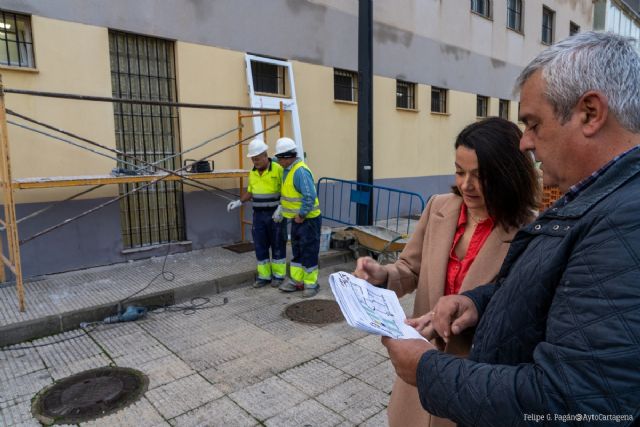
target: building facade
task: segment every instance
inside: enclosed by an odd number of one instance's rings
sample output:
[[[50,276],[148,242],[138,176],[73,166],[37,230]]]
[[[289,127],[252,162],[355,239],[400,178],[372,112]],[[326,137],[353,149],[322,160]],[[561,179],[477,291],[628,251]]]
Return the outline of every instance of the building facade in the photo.
[[[109,1],[108,6],[97,0],[0,0],[0,36],[0,72],[6,88],[109,97],[155,99],[179,102],[248,106],[246,53],[287,61],[293,70],[302,137],[307,162],[317,177],[356,178],[357,50],[357,0],[269,0]],[[591,0],[560,1],[522,0],[374,0],[373,51],[374,75],[374,182],[428,195],[448,191],[453,176],[453,143],[456,134],[467,124],[483,116],[500,115],[516,122],[519,103],[512,86],[521,68],[544,47],[577,31],[591,30],[595,7]],[[165,243],[173,242],[168,251],[195,249],[236,241],[240,238],[239,217],[224,210],[227,200],[181,184],[166,184],[128,201],[115,203],[21,246],[24,273],[28,276],[116,262],[166,253]],[[7,108],[89,139],[156,161],[179,153],[237,126],[237,112],[165,107],[148,107],[36,97],[9,93],[5,98]],[[98,156],[20,126],[20,120],[8,117],[13,177],[94,175],[110,173],[116,161]],[[106,186],[73,199],[79,188],[17,191],[19,218],[57,201],[51,211],[20,223],[21,238],[125,192],[128,187]],[[292,88],[282,67],[258,65],[252,68],[256,90],[286,99]],[[215,169],[237,168],[237,151],[229,150],[215,157]],[[187,157],[197,159],[213,151],[210,146],[164,161],[163,166],[177,168]],[[236,132],[213,142],[218,148],[238,140]],[[237,186],[237,180],[219,180],[212,184],[229,190]],[[278,133],[269,131],[266,142],[273,145]]]
[[[596,0],[594,3],[594,29],[599,30],[609,31],[636,39],[636,49],[640,50],[640,0]]]

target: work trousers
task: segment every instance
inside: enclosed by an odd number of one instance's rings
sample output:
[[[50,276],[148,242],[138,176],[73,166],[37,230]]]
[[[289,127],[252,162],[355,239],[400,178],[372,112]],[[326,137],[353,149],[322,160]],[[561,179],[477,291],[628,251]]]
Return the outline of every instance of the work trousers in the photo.
[[[318,260],[320,240],[322,217],[320,216],[314,218],[306,219],[300,224],[291,219],[291,241],[293,258],[290,264],[290,271],[291,279],[298,284],[302,283],[306,287],[312,287],[316,285],[318,277]]]
[[[286,226],[285,222],[277,223],[273,221],[272,216],[275,209],[261,210],[253,209],[253,216],[252,234],[254,242],[256,258],[258,263],[257,268],[258,278],[264,280],[270,280],[273,278],[280,280],[284,279],[286,275]]]

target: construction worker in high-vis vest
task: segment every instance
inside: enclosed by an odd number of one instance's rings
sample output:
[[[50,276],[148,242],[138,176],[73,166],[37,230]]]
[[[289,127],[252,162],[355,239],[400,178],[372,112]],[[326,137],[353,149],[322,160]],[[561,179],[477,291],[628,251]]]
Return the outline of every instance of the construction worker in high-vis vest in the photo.
[[[280,196],[283,177],[283,169],[280,165],[269,158],[267,152],[268,147],[261,139],[254,139],[249,144],[247,157],[251,158],[254,168],[250,171],[247,192],[243,193],[239,199],[228,204],[227,210],[230,211],[238,207],[243,203],[252,200],[253,214],[252,234],[255,246],[255,252],[257,260],[257,278],[253,286],[255,288],[260,288],[269,284],[273,287],[279,287],[283,282],[286,276],[286,225],[279,222],[274,222],[273,215],[280,203]]]
[[[319,292],[318,275],[318,260],[322,219],[312,173],[306,164],[298,156],[296,144],[291,138],[279,138],[276,143],[276,157],[280,165],[284,168],[283,181],[281,192],[281,206],[274,214],[274,220],[278,220],[281,216],[291,222],[291,243],[293,257],[290,264],[290,280],[281,284],[278,289],[285,292],[292,292],[302,290],[302,297],[313,297]]]

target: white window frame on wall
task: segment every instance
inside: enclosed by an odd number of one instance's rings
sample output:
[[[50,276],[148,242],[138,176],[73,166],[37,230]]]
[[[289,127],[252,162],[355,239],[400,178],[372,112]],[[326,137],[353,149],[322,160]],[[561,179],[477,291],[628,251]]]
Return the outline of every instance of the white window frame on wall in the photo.
[[[293,130],[293,138],[296,144],[299,157],[304,158],[304,152],[296,94],[293,69],[292,63],[288,61],[269,58],[250,54],[245,54],[245,63],[250,102],[252,107],[279,109],[282,101],[284,110],[291,112],[291,123]],[[289,84],[288,89],[288,95],[285,96],[260,93],[255,92],[253,77],[252,66],[253,61],[267,63],[283,67],[286,73],[286,80]],[[254,131],[260,133],[263,129],[262,120],[257,116],[252,119]]]

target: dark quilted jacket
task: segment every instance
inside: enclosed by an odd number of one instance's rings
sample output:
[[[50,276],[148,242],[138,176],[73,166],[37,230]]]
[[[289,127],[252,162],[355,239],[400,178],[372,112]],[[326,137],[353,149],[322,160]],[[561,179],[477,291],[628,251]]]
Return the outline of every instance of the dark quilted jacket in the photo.
[[[473,299],[481,315],[469,360],[434,351],[426,352],[420,360],[417,379],[423,406],[431,413],[450,418],[465,426],[566,425],[632,425],[630,417],[640,423],[640,151],[636,150],[619,160],[574,200],[562,207],[557,204],[517,233],[495,283],[477,288],[464,294]],[[626,416],[618,421],[603,421],[603,415]]]

